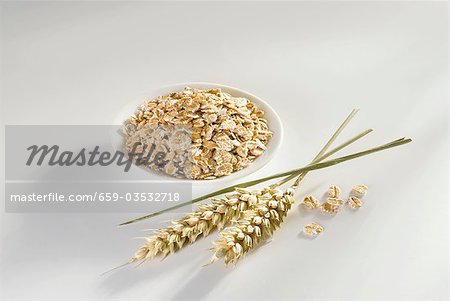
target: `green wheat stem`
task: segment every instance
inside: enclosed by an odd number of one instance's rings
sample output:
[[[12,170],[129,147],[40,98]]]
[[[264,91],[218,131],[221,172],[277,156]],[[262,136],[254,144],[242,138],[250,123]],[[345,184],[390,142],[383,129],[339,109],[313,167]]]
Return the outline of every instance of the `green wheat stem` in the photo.
[[[411,142],[412,140],[408,138],[401,138],[390,142],[370,149],[334,159],[323,162],[311,164],[304,167],[273,175],[263,178],[228,187],[195,199],[189,202],[184,202],[166,209],[120,224],[119,226],[130,224],[139,221],[153,217],[172,210],[178,208],[207,199],[207,198],[230,192],[239,187],[243,188],[251,186],[276,178],[289,175],[293,175],[295,177],[300,175],[301,173],[324,168],[332,166],[351,160],[377,152],[399,146]]]

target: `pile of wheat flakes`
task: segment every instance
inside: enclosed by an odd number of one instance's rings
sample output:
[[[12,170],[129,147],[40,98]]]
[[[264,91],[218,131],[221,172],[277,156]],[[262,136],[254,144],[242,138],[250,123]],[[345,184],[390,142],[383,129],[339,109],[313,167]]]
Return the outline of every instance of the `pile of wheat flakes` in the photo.
[[[145,146],[151,143],[156,143],[157,150],[165,152],[165,159],[157,163],[148,164],[150,168],[162,171],[173,176],[195,179],[213,179],[231,174],[246,167],[266,150],[266,146],[273,135],[267,125],[267,121],[263,118],[264,112],[247,99],[242,97],[235,97],[218,89],[208,89],[204,90],[187,87],[183,91],[161,96],[155,99],[145,101],[133,116],[127,120],[125,129],[126,137],[126,146],[129,151],[138,141],[142,146],[140,150],[144,151]],[[190,145],[185,144],[187,139]]]

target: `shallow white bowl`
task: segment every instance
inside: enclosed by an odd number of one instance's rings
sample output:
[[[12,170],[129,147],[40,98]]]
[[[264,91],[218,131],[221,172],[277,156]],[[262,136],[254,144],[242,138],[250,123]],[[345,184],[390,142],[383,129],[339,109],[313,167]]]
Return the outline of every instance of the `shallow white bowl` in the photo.
[[[269,129],[273,132],[273,137],[268,143],[266,151],[247,167],[239,171],[226,176],[210,180],[186,180],[195,184],[206,183],[217,183],[235,180],[253,173],[265,166],[274,157],[282,142],[283,136],[283,128],[281,120],[278,115],[270,105],[260,98],[250,93],[240,89],[224,85],[204,82],[189,82],[185,83],[176,84],[153,90],[146,94],[146,99],[153,99],[160,95],[164,95],[176,91],[182,91],[187,86],[200,89],[220,88],[233,96],[244,97],[255,103],[258,108],[262,109],[265,113],[264,117],[268,122]],[[138,99],[129,103],[120,111],[113,124],[118,125],[122,125],[127,118],[135,112],[139,105],[143,103],[145,99]],[[158,174],[159,180],[173,180],[174,178],[167,175]],[[152,173],[148,170],[143,170],[143,172]]]

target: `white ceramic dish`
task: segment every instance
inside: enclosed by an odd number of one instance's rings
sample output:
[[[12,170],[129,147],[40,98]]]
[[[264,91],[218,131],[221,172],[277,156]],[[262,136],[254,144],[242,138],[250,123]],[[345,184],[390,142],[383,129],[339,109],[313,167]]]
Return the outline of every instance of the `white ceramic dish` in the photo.
[[[267,150],[247,167],[239,171],[226,176],[211,180],[186,180],[196,184],[205,183],[216,183],[235,180],[251,174],[265,166],[276,154],[283,140],[283,126],[280,118],[271,106],[260,98],[250,93],[240,89],[224,85],[204,82],[190,82],[184,83],[176,84],[153,90],[146,94],[146,99],[150,98],[155,98],[160,95],[164,95],[176,91],[181,91],[187,86],[194,88],[204,89],[215,88],[221,88],[223,91],[235,96],[245,97],[254,103],[266,113],[264,117],[268,122],[269,128],[274,134],[267,146]],[[120,111],[113,124],[118,125],[122,125],[127,118],[135,112],[138,107],[145,99],[138,99],[129,103]],[[158,174],[159,180],[167,180],[174,179],[173,177]],[[152,171],[143,170],[143,172],[148,173]]]

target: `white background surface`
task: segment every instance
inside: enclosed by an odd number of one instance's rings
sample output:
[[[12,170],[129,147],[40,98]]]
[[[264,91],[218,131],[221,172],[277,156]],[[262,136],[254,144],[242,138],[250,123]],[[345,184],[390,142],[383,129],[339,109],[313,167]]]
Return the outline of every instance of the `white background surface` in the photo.
[[[448,298],[448,60],[448,5],[444,2],[413,2],[229,3],[74,3],[10,3],[2,2],[2,112],[4,124],[108,124],[128,100],[144,95],[149,88],[185,81],[206,81],[226,84],[247,90],[267,100],[283,118],[286,134],[279,156],[249,179],[306,164],[353,107],[361,108],[361,112],[342,137],[341,141],[371,126],[376,132],[350,149],[358,150],[404,136],[411,136],[415,141],[407,146],[307,175],[298,198],[310,193],[320,196],[330,184],[338,184],[347,192],[354,184],[365,183],[371,188],[364,207],[356,213],[345,211],[333,218],[326,218],[303,212],[296,205],[272,242],[250,255],[234,268],[225,268],[219,263],[203,268],[210,255],[207,250],[214,236],[204,239],[162,262],[156,261],[138,268],[129,268],[104,276],[98,275],[128,258],[141,242],[129,238],[143,235],[141,229],[154,228],[161,221],[177,216],[166,215],[152,221],[116,229],[117,223],[135,216],[130,214],[1,214],[1,300],[117,299],[158,300],[204,299],[213,300],[299,299],[314,300],[444,300]],[[327,229],[318,239],[310,240],[299,235],[301,227],[311,220],[320,220]],[[198,194],[218,188],[207,186]]]

